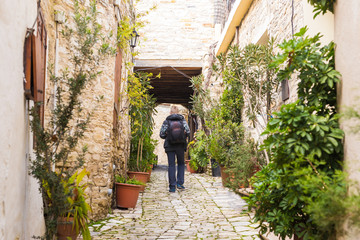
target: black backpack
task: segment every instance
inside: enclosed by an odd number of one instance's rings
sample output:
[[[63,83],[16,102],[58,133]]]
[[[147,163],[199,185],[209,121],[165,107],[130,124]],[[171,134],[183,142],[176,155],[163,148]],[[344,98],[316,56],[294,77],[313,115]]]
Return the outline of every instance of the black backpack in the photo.
[[[167,138],[170,144],[174,144],[185,143],[186,141],[185,129],[183,125],[181,120],[168,120],[169,127],[168,130]]]

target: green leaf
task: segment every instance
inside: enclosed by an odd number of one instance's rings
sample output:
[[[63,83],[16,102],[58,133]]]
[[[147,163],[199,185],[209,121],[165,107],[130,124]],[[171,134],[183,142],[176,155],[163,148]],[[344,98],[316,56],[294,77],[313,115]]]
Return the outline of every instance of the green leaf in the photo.
[[[332,137],[327,137],[327,138],[336,148],[338,146],[338,142]]]

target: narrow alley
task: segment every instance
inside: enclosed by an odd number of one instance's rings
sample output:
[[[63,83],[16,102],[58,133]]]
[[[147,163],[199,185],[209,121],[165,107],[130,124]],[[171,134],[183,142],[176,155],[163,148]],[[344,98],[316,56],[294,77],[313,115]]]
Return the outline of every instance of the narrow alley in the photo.
[[[174,193],[168,193],[167,166],[159,165],[154,170],[151,176],[151,180],[147,185],[145,192],[140,195],[136,208],[127,210],[116,209],[110,214],[106,220],[94,224],[90,228],[93,239],[142,239],[146,240],[157,239],[254,239],[260,239],[254,225],[250,223],[250,219],[247,213],[242,211],[247,207],[245,201],[238,195],[222,186],[220,178],[210,176],[203,174],[195,174],[185,173],[185,190]]]

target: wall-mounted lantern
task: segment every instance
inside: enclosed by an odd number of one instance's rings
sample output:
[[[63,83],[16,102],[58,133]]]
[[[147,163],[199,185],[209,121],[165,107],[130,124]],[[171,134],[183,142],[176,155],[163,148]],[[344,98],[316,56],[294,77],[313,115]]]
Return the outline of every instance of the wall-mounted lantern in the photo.
[[[135,48],[137,43],[137,41],[140,35],[137,33],[135,29],[134,29],[131,35],[130,42],[130,46],[131,48]]]

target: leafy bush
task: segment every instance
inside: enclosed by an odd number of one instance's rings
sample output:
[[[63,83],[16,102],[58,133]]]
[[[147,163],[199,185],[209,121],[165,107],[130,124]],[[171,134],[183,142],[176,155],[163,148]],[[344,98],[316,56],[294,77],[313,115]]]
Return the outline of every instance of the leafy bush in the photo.
[[[280,45],[282,52],[274,60],[274,66],[279,67],[287,60],[287,65],[283,68],[278,70],[278,77],[279,81],[290,78],[293,73],[297,73],[300,80],[298,84],[298,101],[293,103],[282,106],[281,110],[270,120],[264,133],[267,137],[263,146],[270,155],[271,163],[258,173],[253,180],[254,192],[248,199],[249,209],[255,208],[255,220],[260,222],[260,227],[262,232],[269,230],[284,239],[293,235],[302,236],[306,239],[328,239],[336,235],[335,231],[338,225],[333,218],[342,212],[336,206],[336,200],[325,203],[331,193],[336,193],[339,198],[346,192],[346,185],[338,176],[341,171],[343,131],[339,128],[338,117],[336,113],[336,84],[339,80],[340,74],[334,70],[334,43],[320,48],[319,39],[319,34],[312,38],[304,37],[307,28],[303,28],[294,39],[287,41]],[[337,210],[333,211],[327,209],[332,203]],[[320,212],[327,214],[326,219]]]
[[[128,164],[128,168],[133,171],[145,172],[149,169],[151,164],[154,164],[156,160],[156,156],[154,153],[155,146],[157,142],[151,139],[154,124],[153,115],[155,112],[155,100],[152,95],[149,94],[149,90],[153,87],[150,84],[150,77],[153,75],[142,72],[137,72],[128,76],[128,87],[127,92],[129,97],[130,107],[129,111],[131,122],[131,139],[130,156]]]
[[[261,151],[259,152],[256,145],[250,137],[246,137],[241,145],[232,145],[228,152],[229,158],[230,159],[229,164],[226,170],[227,173],[232,176],[231,181],[226,181],[228,182],[228,186],[234,190],[238,189],[240,186],[244,187],[248,187],[250,178],[265,164],[264,158]]]
[[[195,140],[189,143],[190,164],[191,168],[195,170],[196,171],[203,172],[206,168],[209,162],[209,158],[206,151],[207,145],[207,137],[205,133],[205,132],[200,130],[196,132]]]

